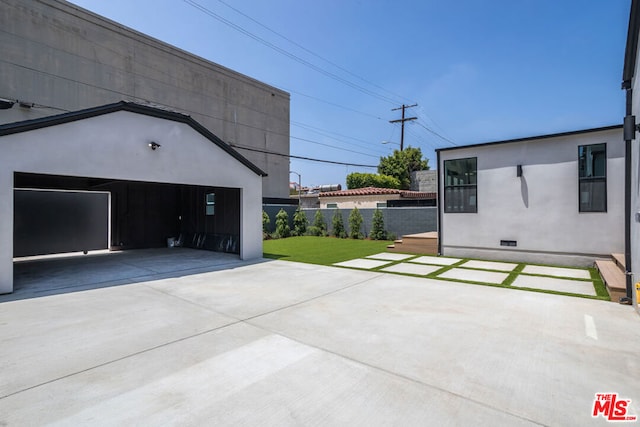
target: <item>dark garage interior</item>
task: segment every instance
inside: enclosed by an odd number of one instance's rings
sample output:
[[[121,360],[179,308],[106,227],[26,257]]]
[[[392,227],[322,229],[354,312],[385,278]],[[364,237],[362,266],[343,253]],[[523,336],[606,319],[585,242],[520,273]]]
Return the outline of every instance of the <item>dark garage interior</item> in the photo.
[[[169,238],[174,238],[179,246],[240,254],[240,189],[157,183],[23,173],[14,173],[14,257],[103,249],[118,250],[167,247]],[[106,211],[110,194],[110,225]],[[104,242],[105,228],[111,230],[108,240]],[[31,191],[31,189],[56,191]]]

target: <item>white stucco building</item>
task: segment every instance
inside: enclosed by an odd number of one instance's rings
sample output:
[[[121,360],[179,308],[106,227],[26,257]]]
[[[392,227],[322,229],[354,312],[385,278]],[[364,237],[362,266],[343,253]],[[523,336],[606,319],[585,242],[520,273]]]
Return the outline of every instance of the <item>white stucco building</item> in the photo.
[[[625,242],[624,226],[625,214],[625,149],[621,125],[608,127],[437,150],[439,178],[439,251],[442,255],[553,264],[590,266],[596,258],[607,258],[613,253],[623,253]]]
[[[85,110],[0,126],[0,265],[0,293],[13,292],[13,256],[20,256],[99,249],[153,248],[166,246],[168,237],[182,237],[185,246],[236,253],[243,259],[262,257],[261,211],[262,207],[262,178],[265,173],[189,116],[134,103],[120,102]]]

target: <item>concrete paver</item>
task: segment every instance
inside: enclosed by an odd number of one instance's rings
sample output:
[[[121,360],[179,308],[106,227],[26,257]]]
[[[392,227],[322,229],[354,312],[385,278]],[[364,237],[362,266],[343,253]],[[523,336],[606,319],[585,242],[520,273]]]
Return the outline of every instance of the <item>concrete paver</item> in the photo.
[[[442,266],[427,265],[406,263],[400,263],[381,269],[380,271],[396,273],[412,274],[417,275],[427,275],[432,273],[442,268]]]
[[[470,270],[459,268],[454,268],[436,276],[439,277],[457,280],[472,281],[487,283],[500,284],[508,277],[509,273],[504,273],[489,271]]]
[[[478,269],[496,270],[503,271],[512,271],[519,264],[502,262],[488,261],[474,260],[470,260],[460,265],[462,267]]]
[[[595,393],[612,391],[632,401],[631,413],[640,413],[637,379],[640,375],[640,319],[631,307],[592,300],[373,272],[273,261],[196,274],[0,303],[0,425],[160,425],[472,425],[476,426],[525,425],[608,425],[604,418],[592,419],[591,410]]]
[[[589,270],[584,269],[580,269],[566,268],[545,266],[527,265],[522,271],[523,273],[545,275],[581,279],[589,279],[591,278]]]
[[[384,260],[395,261],[399,261],[414,257],[416,255],[410,255],[398,253],[383,252],[365,257],[366,258],[380,259]]]
[[[388,261],[377,260],[369,259],[355,259],[347,261],[332,264],[335,266],[363,269],[371,269],[379,267],[386,265],[391,263]]]
[[[442,257],[430,256],[422,256],[408,261],[414,263],[419,263],[445,266],[454,264],[461,261],[461,259],[453,258]]]
[[[531,276],[524,274],[520,274],[511,285],[515,287],[522,287],[549,290],[594,296],[597,295],[592,281],[575,280],[558,278]]]

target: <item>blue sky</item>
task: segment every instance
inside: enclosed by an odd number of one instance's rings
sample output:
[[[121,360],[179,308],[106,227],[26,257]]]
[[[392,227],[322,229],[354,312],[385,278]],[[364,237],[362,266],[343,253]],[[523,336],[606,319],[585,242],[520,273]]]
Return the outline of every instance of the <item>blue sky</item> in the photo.
[[[291,154],[360,165],[377,165],[381,156],[389,155],[400,140],[400,125],[388,123],[401,115],[391,108],[417,103],[418,107],[407,110],[407,116],[418,116],[418,120],[405,124],[405,146],[419,147],[435,169],[435,148],[486,142],[603,126],[621,123],[624,113],[624,93],[620,88],[630,0],[457,0],[414,0],[399,2],[392,0],[188,0],[72,0],[76,4],[146,34],[291,93]],[[375,172],[374,168],[340,165],[292,159],[290,169],[302,174],[302,185],[343,184],[349,172]],[[194,3],[302,60],[322,69],[323,73],[281,54],[194,7]]]

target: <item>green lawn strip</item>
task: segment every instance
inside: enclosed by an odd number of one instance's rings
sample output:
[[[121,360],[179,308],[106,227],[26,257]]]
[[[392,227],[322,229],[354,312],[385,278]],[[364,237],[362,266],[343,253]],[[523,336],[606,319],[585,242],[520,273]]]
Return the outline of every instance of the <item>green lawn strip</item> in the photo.
[[[366,240],[344,239],[329,237],[300,236],[283,239],[268,240],[263,242],[264,257],[268,258],[331,266],[336,263],[369,256],[386,251],[386,246],[392,242]],[[609,295],[603,282],[595,268],[588,268],[592,279],[585,279],[563,278],[569,280],[593,282],[597,296],[533,288],[510,286],[520,274],[552,278],[562,278],[564,277],[521,273],[526,265],[550,266],[543,264],[520,263],[511,272],[463,267],[464,263],[473,259],[465,258],[454,264],[445,266],[425,276],[405,273],[380,271],[383,269],[401,263],[410,261],[422,255],[406,253],[415,257],[402,260],[390,261],[386,264],[371,269],[347,268],[362,271],[382,272],[420,278],[427,278],[449,282],[496,287],[583,298],[610,301]],[[470,270],[509,273],[507,277],[501,284],[437,277],[453,268],[464,268]],[[557,266],[564,268],[585,269],[579,268]],[[434,264],[424,264],[438,266]]]
[[[610,296],[602,279],[599,272],[595,267],[591,267],[589,270],[594,286],[597,295],[603,299],[611,300]]]
[[[281,239],[267,240],[263,242],[263,257],[268,258],[323,265],[331,265],[335,263],[368,256],[386,251],[389,241],[383,241],[348,239],[342,239],[330,237],[300,236]]]
[[[528,264],[518,264],[511,272],[507,278],[502,282],[502,285],[510,287],[525,267]]]

